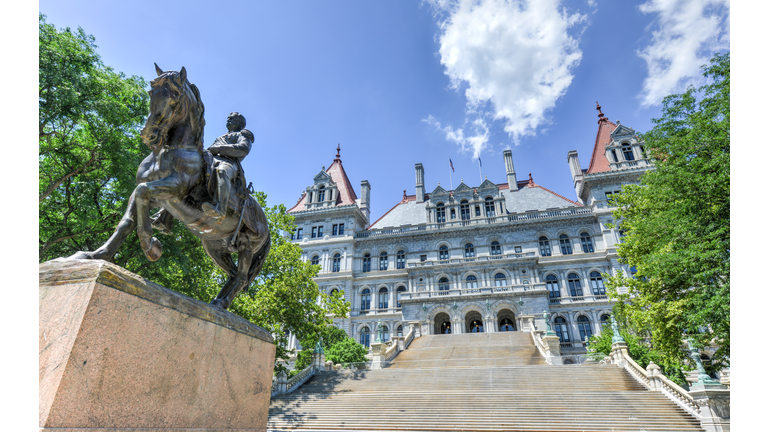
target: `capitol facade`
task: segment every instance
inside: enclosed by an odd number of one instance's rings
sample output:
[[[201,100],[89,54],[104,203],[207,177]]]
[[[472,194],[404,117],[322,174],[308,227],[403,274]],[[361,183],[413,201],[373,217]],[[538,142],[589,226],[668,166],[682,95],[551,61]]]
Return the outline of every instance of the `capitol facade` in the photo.
[[[345,172],[338,149],[332,164],[318,173],[289,212],[296,218],[297,229],[292,238],[303,250],[302,258],[322,267],[315,280],[324,292],[341,291],[352,306],[349,316],[333,322],[366,347],[376,338],[377,323],[381,323],[385,340],[408,333],[409,326],[416,326],[421,334],[439,334],[481,332],[529,331],[532,320],[548,316],[552,329],[560,338],[562,355],[586,353],[585,341],[591,334],[598,334],[610,314],[613,303],[607,296],[602,274],[633,273],[618,261],[617,245],[621,240],[621,231],[609,227],[613,221],[610,195],[620,192],[623,185],[639,183],[642,174],[653,167],[633,129],[610,121],[600,111],[594,146],[587,169],[582,168],[577,151],[569,151],[567,159],[578,201],[572,201],[546,188],[546,179],[518,178],[510,149],[502,153],[507,179],[486,179],[481,185],[471,186],[462,182],[452,191],[439,186],[430,192],[425,189],[425,170],[421,163],[415,163],[415,195],[406,195],[378,220],[370,221],[370,184],[363,179],[358,196]]]

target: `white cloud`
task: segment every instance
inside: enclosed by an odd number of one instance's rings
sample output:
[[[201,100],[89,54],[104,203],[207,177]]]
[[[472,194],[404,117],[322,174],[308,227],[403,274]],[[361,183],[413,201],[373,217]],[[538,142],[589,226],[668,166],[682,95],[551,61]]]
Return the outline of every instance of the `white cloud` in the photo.
[[[488,142],[490,135],[489,127],[482,117],[475,118],[469,125],[472,133],[470,136],[465,136],[464,128],[460,128],[454,129],[451,125],[444,126],[431,115],[426,119],[421,120],[434,126],[446,134],[446,139],[460,146],[462,150],[473,150],[473,158],[478,158]]]
[[[652,43],[637,53],[646,61],[649,70],[640,95],[641,104],[646,107],[661,103],[664,97],[670,94],[682,92],[689,85],[701,85],[703,81],[700,67],[708,63],[712,55],[717,51],[730,49],[730,0],[651,0],[640,5],[639,10],[646,14],[657,14],[657,21],[653,24]]]
[[[584,15],[570,12],[562,7],[559,0],[427,0],[435,13],[440,31],[438,36],[440,60],[454,90],[464,89],[467,100],[467,115],[477,119],[464,121],[473,128],[474,135],[466,137],[463,129],[455,129],[450,126],[442,128],[447,138],[466,148],[473,147],[476,157],[488,140],[488,128],[483,117],[487,114],[493,119],[504,122],[504,129],[516,143],[524,135],[535,135],[537,128],[548,122],[545,114],[567,90],[573,78],[572,70],[577,66],[582,56],[577,39],[568,33],[575,25],[586,20]],[[483,107],[489,107],[490,113],[484,113]]]

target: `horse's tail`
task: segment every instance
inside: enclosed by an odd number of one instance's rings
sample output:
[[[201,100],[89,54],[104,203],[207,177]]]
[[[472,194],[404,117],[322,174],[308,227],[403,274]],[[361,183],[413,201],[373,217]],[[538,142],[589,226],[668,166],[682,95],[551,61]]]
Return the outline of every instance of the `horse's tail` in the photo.
[[[271,247],[271,237],[268,231],[266,241],[262,245],[255,253],[248,274],[249,285],[256,277],[260,272],[264,264],[265,263]]]

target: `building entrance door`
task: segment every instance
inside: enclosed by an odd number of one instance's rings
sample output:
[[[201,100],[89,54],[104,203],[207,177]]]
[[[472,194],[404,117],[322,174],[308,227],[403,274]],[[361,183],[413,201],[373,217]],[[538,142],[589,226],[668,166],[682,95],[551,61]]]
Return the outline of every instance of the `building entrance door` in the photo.
[[[451,334],[452,332],[450,318],[447,313],[440,313],[435,317],[434,324],[434,334]]]

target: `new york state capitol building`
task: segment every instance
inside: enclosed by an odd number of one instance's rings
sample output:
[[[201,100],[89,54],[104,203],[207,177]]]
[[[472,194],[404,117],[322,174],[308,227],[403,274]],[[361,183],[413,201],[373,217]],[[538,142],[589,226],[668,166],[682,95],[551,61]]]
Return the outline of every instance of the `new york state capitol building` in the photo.
[[[631,271],[618,261],[617,246],[621,236],[618,230],[606,227],[613,221],[609,198],[626,184],[638,183],[644,172],[653,167],[633,129],[610,121],[600,111],[597,133],[587,169],[583,169],[576,150],[566,154],[578,202],[570,200],[535,182],[532,175],[518,179],[510,149],[503,152],[507,181],[496,183],[488,179],[473,187],[462,182],[452,192],[438,185],[432,192],[425,189],[425,170],[421,163],[415,163],[415,195],[406,195],[378,220],[370,220],[370,184],[363,179],[358,196],[345,172],[338,150],[332,165],[316,174],[296,205],[289,209],[298,224],[293,240],[302,247],[304,259],[322,267],[315,280],[324,292],[341,291],[351,304],[351,315],[333,322],[366,347],[376,338],[377,323],[381,321],[385,340],[406,334],[409,326],[417,326],[422,334],[437,334],[528,330],[532,315],[540,319],[545,311],[560,340],[563,355],[585,353],[584,339],[601,331],[601,323],[609,318],[613,302],[608,299],[601,274]]]

